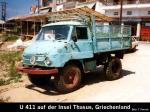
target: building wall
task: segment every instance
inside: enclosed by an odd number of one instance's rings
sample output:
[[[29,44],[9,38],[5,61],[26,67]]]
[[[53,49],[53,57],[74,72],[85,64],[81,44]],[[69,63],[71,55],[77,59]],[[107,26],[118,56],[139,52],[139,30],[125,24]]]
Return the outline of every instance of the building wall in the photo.
[[[146,24],[150,24],[150,0],[123,0],[123,10],[122,14],[123,18],[123,23],[126,25],[131,25],[132,27],[132,35],[135,36],[140,37],[140,40],[149,40],[150,42],[150,25],[148,26],[144,25]],[[120,16],[120,5],[119,0],[118,1],[116,0],[106,0],[110,2],[106,4],[108,5],[104,5],[102,6],[100,11],[106,12],[105,13],[105,15],[116,18],[118,18],[119,20]]]
[[[43,7],[49,6],[50,3],[53,3],[54,5],[54,1],[57,5],[64,3],[69,2],[81,2],[79,3],[85,2],[96,1],[94,0],[41,0],[41,2],[40,2]]]
[[[139,4],[137,3],[143,4],[144,3],[145,4],[149,2],[150,2],[150,0],[123,0],[123,4]],[[109,5],[116,5],[120,4],[120,0],[106,0],[108,6]]]
[[[146,22],[142,23],[140,35],[141,35],[141,40],[144,41],[150,41],[150,22]]]
[[[123,13],[122,11],[123,17],[140,17],[147,16],[145,17],[150,16],[150,12],[149,14],[150,8],[149,9],[147,8],[143,8],[141,9],[123,9]],[[115,10],[108,10],[104,13],[108,16],[115,17],[119,17],[120,13],[120,10],[116,9],[118,10],[113,9]],[[130,15],[126,14],[130,11],[133,13]],[[117,13],[118,13],[118,15],[114,15]]]

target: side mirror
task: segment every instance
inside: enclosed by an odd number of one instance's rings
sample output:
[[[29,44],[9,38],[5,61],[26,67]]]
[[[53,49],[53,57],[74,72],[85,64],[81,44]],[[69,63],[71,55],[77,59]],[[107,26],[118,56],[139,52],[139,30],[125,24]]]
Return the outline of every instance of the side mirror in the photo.
[[[72,39],[74,42],[77,42],[77,37],[75,36],[73,36]]]

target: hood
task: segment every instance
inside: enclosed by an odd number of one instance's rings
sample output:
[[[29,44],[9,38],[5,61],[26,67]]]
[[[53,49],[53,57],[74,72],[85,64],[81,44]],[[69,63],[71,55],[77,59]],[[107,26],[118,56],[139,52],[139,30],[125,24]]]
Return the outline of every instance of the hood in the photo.
[[[32,43],[25,49],[24,54],[40,54],[38,55],[42,54],[40,55],[47,54],[56,54],[58,51],[59,50],[63,48],[64,48],[64,46],[68,43],[65,41],[35,41]]]

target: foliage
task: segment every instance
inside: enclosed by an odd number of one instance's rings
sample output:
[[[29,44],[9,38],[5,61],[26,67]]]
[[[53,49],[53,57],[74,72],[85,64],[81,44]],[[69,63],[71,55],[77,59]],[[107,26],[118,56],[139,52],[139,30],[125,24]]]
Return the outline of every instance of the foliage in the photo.
[[[8,84],[12,81],[16,82],[19,81],[20,77],[21,79],[21,75],[16,71],[16,68],[15,63],[20,60],[20,57],[22,52],[3,52],[1,53],[0,54],[0,62],[4,65],[2,66],[8,65],[8,68],[6,69],[7,71],[7,80],[3,79],[0,79],[0,85],[3,85]]]
[[[19,37],[17,35],[11,34],[4,34],[0,36],[0,41],[4,42],[7,41],[14,41],[18,39]]]

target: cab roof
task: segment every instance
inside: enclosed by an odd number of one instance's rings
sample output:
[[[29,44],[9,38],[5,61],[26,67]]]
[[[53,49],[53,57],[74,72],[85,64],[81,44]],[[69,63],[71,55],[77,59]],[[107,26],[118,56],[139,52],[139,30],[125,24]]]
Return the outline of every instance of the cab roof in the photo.
[[[81,22],[71,21],[62,21],[60,22],[51,23],[41,26],[44,27],[51,26],[64,25],[71,25],[76,26],[87,25]]]

